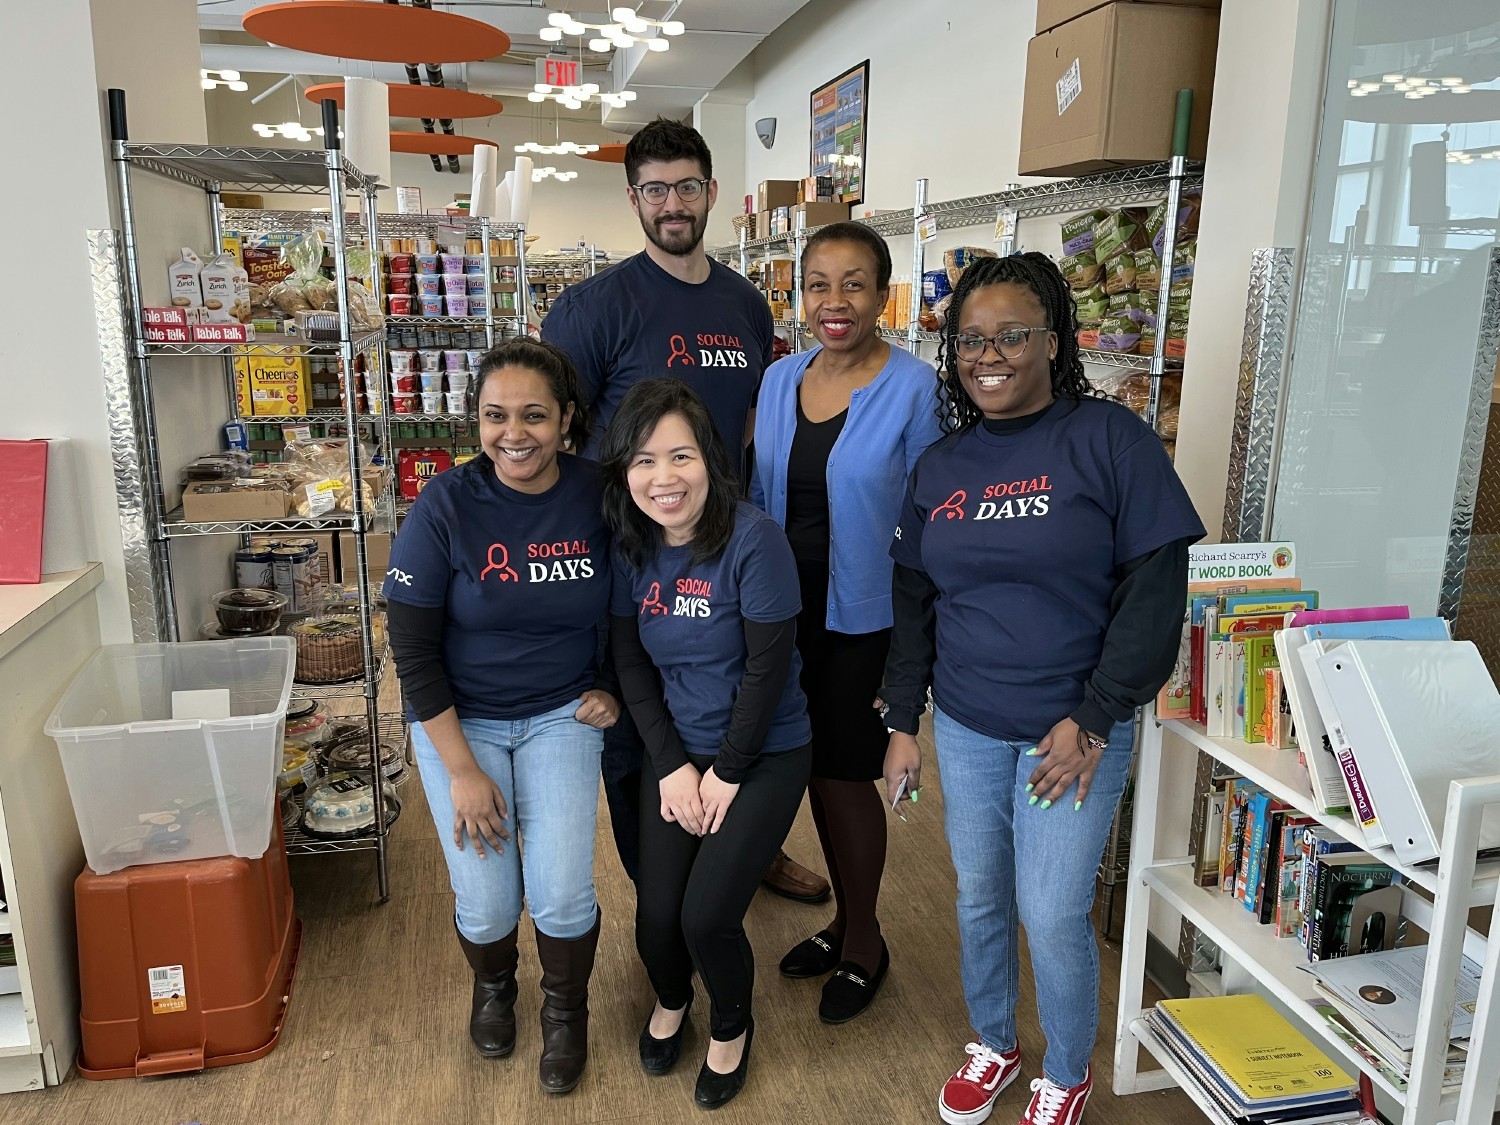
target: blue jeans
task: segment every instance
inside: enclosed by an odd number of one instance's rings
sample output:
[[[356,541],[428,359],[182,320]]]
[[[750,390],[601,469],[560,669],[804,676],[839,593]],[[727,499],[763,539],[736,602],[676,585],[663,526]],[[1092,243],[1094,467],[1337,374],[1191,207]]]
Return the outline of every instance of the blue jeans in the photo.
[[[1048,1041],[1043,1071],[1056,1085],[1080,1085],[1097,1039],[1099,992],[1098,951],[1090,918],[1096,874],[1113,817],[1126,784],[1132,751],[1133,722],[1115,724],[1081,810],[1075,813],[1076,784],[1044,811],[1025,790],[1037,759],[1024,756],[1033,744],[996,739],[973,731],[935,708],[934,731],[943,788],[945,829],[958,881],[957,909],[964,994],[978,1040],[995,1051],[1011,1051],[1016,1045],[1015,1013],[1019,981],[1017,922],[1027,931],[1042,1028]]]
[[[486,858],[479,858],[467,838],[462,852],[452,842],[454,813],[448,772],[420,722],[412,725],[413,746],[429,806],[445,856],[456,901],[456,923],[462,936],[479,945],[503,939],[517,927],[524,901],[539,932],[566,941],[585,935],[598,916],[592,871],[603,732],[573,719],[581,701],[575,700],[562,707],[525,720],[462,719],[461,726],[479,767],[501,788],[508,809],[507,826],[513,836],[498,857],[486,843]]]

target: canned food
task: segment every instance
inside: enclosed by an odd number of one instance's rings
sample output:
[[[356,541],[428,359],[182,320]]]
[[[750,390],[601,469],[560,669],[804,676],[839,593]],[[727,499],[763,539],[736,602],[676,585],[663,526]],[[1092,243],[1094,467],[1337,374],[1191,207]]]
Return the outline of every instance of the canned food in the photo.
[[[237,587],[248,589],[276,589],[272,550],[266,547],[252,547],[237,550],[235,556],[235,583]]]
[[[273,568],[276,590],[288,598],[287,611],[295,613],[309,612],[316,608],[317,585],[314,563],[314,551],[301,546],[282,546],[273,550]]]

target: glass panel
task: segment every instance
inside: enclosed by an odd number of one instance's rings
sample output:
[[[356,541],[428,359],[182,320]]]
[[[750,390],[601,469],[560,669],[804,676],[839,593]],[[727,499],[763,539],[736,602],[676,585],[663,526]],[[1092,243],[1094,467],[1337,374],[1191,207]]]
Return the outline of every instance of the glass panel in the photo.
[[[1488,252],[1500,223],[1500,5],[1490,0],[1455,0],[1435,7],[1375,0],[1336,0],[1312,210],[1287,381],[1286,412],[1273,513],[1273,537],[1298,543],[1300,575],[1332,605],[1408,603],[1416,615],[1437,610],[1473,373]]]

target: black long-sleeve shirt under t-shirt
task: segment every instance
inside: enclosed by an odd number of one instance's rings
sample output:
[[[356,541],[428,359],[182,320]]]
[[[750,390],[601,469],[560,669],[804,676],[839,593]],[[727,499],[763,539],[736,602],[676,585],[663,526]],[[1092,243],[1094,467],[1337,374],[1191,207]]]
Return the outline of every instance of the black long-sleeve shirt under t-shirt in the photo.
[[[1169,674],[1179,646],[1182,605],[1185,594],[1189,545],[1202,535],[1201,526],[1117,564],[1113,571],[1114,588],[1108,599],[1107,618],[1097,662],[1082,682],[1081,696],[1066,713],[1084,730],[1105,736],[1112,724],[1129,719],[1136,708],[1151,700]],[[882,696],[889,708],[886,721],[891,728],[915,734],[936,663],[939,586],[924,568],[897,563],[893,579],[894,625]],[[1045,418],[1053,407],[1023,418],[982,423],[987,432],[998,437],[1018,434]],[[1009,733],[1037,738],[1065,715],[1059,712],[1043,729]],[[1197,522],[1188,509],[1177,521],[1184,529]],[[981,514],[970,502],[967,517]],[[1040,636],[1034,643],[1045,646],[1047,639]],[[1004,725],[1007,717],[998,715],[996,722]],[[1067,544],[1059,543],[1056,550],[1068,550]]]

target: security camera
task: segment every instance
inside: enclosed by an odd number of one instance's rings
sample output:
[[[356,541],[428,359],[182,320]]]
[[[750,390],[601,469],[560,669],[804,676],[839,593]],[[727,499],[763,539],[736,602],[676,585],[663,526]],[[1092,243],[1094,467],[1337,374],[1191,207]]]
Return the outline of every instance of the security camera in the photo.
[[[773,117],[758,119],[755,124],[755,130],[763,146],[768,150],[772,147],[775,139],[777,123],[777,119]]]

